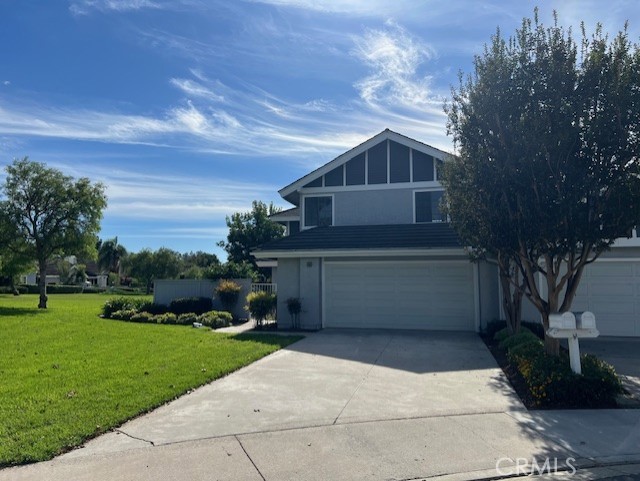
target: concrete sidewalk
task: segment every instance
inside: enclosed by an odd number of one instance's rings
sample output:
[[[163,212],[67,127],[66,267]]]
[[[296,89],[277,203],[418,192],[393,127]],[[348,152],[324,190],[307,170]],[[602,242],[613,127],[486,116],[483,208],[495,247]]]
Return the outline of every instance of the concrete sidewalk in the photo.
[[[542,465],[547,458],[557,461],[561,469],[568,461],[584,471],[595,466],[640,463],[640,410],[566,411],[526,412],[483,343],[474,335],[439,333],[402,335],[392,332],[320,332],[165,406],[52,461],[0,471],[0,480],[42,479],[53,480],[153,479],[308,480],[443,479],[447,480],[484,479],[498,476],[497,466],[505,472],[526,460]],[[608,473],[622,473],[610,467]]]

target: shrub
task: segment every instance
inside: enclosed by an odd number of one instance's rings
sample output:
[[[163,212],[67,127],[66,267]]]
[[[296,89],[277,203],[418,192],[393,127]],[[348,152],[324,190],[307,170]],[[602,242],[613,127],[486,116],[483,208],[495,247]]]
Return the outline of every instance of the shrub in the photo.
[[[256,321],[256,325],[260,327],[265,319],[271,314],[273,313],[276,307],[277,299],[276,295],[262,291],[258,292],[252,292],[246,297],[247,303],[246,307]]]
[[[213,329],[230,326],[233,320],[233,316],[229,312],[223,311],[209,311],[198,316],[197,321],[201,323],[205,326],[209,327]]]
[[[146,308],[149,303],[146,299],[142,298],[128,297],[116,297],[118,298],[113,298],[106,301],[102,308],[102,313],[103,317],[108,318],[112,317],[113,313],[117,311],[130,310],[141,311],[143,306]]]
[[[199,317],[197,314],[193,313],[184,313],[177,316],[177,324],[184,325],[191,325],[195,322],[199,322]]]
[[[0,286],[0,294],[17,294],[24,294],[28,293],[28,290],[26,286],[17,286],[13,287],[9,286]]]
[[[300,299],[292,297],[286,300],[287,308],[292,322],[292,326],[294,329],[299,328],[299,316],[302,308]]]
[[[132,322],[149,323],[157,322],[155,321],[155,317],[152,313],[144,311],[142,312],[138,312],[135,314],[131,316],[130,321]]]
[[[226,311],[232,311],[238,301],[239,295],[241,290],[241,286],[235,282],[231,280],[221,280],[215,289],[215,295],[219,298],[221,303],[223,307]]]
[[[154,316],[154,318],[157,324],[167,324],[172,325],[177,323],[177,315],[171,312],[167,312],[169,313],[166,313]]]
[[[135,309],[122,309],[111,313],[110,318],[113,319],[126,321],[130,321],[134,315],[138,314],[138,311]]]
[[[533,342],[539,342],[539,338],[529,330],[526,328],[522,327],[519,332],[513,335],[509,336],[509,335],[501,340],[499,342],[500,347],[509,351],[512,348],[519,345],[528,343]]]
[[[200,314],[212,310],[212,299],[207,297],[189,297],[185,298],[181,298],[175,299],[169,304],[168,311],[177,315],[187,313],[193,313]]]
[[[586,408],[609,407],[616,406],[615,397],[622,392],[622,387],[613,367],[591,355],[586,355],[581,357],[582,371],[581,375],[576,374],[571,370],[568,355],[564,352],[559,356],[548,356],[545,351],[543,342],[534,335],[530,333],[518,336],[520,342],[503,342],[503,344],[511,344],[508,354],[510,360],[517,368],[524,378],[531,394],[538,405],[554,407],[575,407]]]

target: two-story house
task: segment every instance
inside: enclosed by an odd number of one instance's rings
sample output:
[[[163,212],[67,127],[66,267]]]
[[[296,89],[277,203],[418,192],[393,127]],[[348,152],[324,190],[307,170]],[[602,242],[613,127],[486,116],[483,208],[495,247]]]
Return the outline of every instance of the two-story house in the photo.
[[[291,323],[285,301],[291,297],[300,298],[302,304],[301,327],[311,329],[330,327],[421,329],[477,331],[488,322],[502,316],[496,264],[489,262],[471,263],[465,250],[439,210],[443,189],[438,179],[440,167],[447,157],[447,153],[389,130],[375,136],[280,190],[280,195],[295,207],[271,217],[286,226],[286,237],[262,246],[253,253],[259,259],[271,261],[278,284],[278,325],[287,328]],[[601,333],[611,335],[640,335],[640,242],[635,238],[621,240],[619,246],[587,269],[574,304],[574,310],[595,311]],[[539,319],[534,307],[526,301],[522,311],[525,319]]]
[[[456,236],[440,213],[439,204],[443,189],[438,181],[439,169],[447,153],[389,130],[386,130],[280,190],[280,195],[296,207],[271,217],[287,226],[287,236],[263,246],[253,254],[260,259],[277,259],[278,307],[278,324],[287,327],[290,322],[286,307],[286,298],[301,297],[303,311],[300,320],[303,328],[339,327],[468,330],[477,330],[482,323],[498,317],[498,292],[496,267],[488,263],[472,264]]]

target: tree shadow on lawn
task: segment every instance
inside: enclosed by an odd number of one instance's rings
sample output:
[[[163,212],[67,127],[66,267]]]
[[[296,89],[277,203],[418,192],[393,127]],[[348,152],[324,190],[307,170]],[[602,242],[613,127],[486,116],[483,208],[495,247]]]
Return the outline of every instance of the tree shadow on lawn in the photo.
[[[0,316],[5,316],[24,317],[42,314],[47,311],[43,309],[34,308],[14,307],[0,306]]]

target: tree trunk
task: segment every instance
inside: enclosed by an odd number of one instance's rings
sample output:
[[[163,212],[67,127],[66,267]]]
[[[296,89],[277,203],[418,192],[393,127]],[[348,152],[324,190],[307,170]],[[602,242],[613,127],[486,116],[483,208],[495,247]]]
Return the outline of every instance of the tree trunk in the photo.
[[[40,292],[38,308],[41,309],[47,309],[47,300],[48,300],[46,288],[46,275],[47,265],[46,261],[39,261],[39,273],[40,277],[39,282],[39,292]]]
[[[544,342],[545,346],[545,350],[548,355],[557,357],[560,353],[560,343],[559,339],[551,338],[553,337],[548,336],[547,331],[549,328],[549,314],[543,314],[543,324],[545,332],[545,337]]]
[[[151,291],[151,280],[148,280],[146,284],[146,295],[149,295]]]
[[[510,335],[512,335],[520,331],[521,324],[521,318],[522,292],[518,289],[513,287],[510,280],[509,273],[505,271],[504,266],[500,265],[499,274],[502,291],[502,298],[503,306],[506,318],[507,328]],[[516,273],[516,282],[518,282],[518,277]]]

